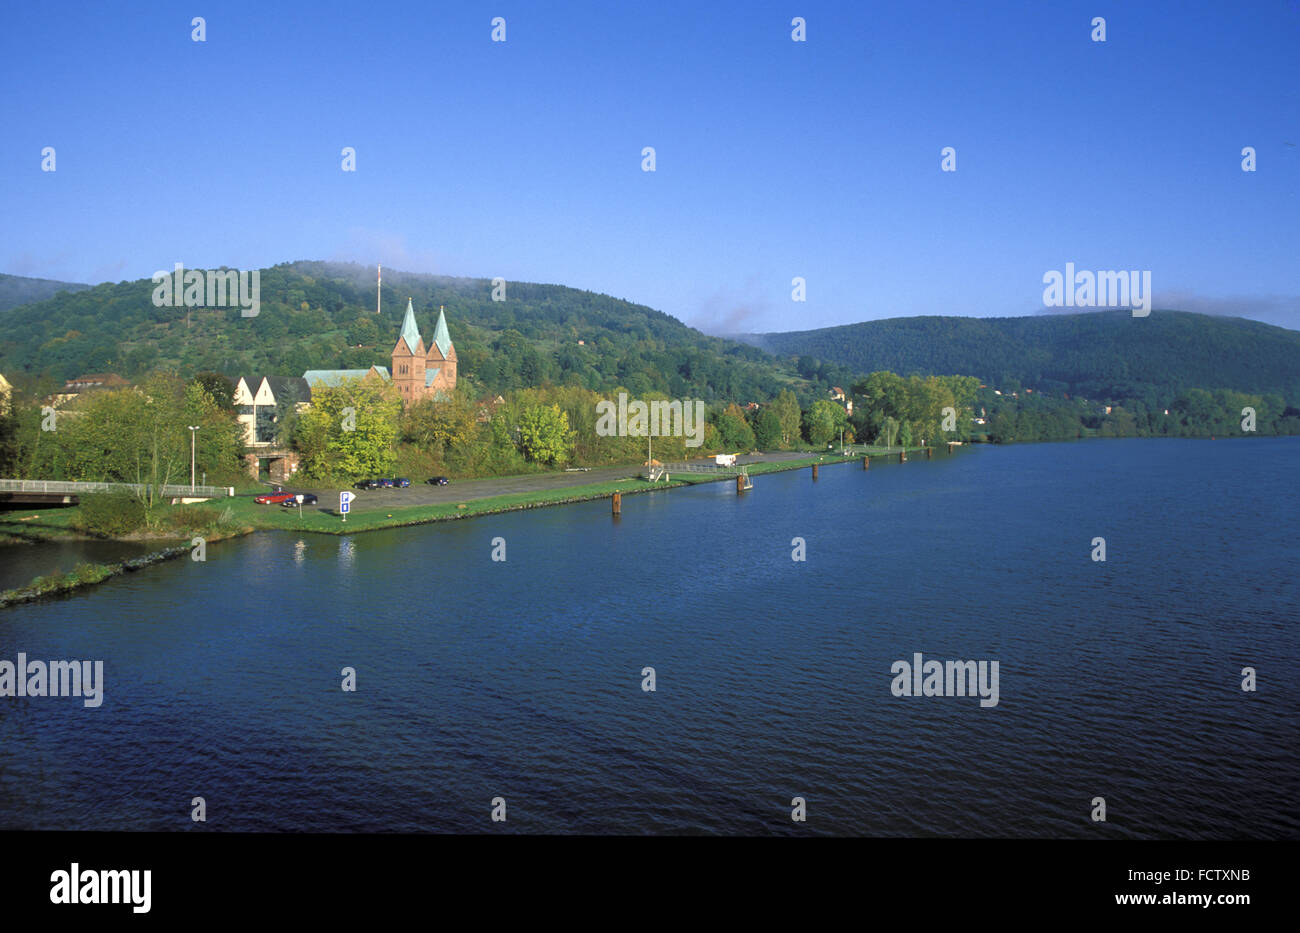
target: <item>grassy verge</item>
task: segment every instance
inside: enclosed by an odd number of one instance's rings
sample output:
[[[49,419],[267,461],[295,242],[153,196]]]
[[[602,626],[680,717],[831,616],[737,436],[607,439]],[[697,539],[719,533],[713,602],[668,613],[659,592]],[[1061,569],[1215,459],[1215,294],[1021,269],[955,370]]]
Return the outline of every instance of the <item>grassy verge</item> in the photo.
[[[29,511],[25,510],[0,513],[0,543],[13,543],[10,539],[25,542],[86,538],[72,525],[79,515],[78,507],[43,508],[35,507]]]

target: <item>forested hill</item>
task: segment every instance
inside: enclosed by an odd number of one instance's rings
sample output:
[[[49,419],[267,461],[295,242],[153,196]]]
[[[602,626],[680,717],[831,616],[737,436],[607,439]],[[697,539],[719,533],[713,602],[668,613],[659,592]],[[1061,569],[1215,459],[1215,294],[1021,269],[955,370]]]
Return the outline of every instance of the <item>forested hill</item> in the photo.
[[[0,312],[25,304],[46,299],[61,291],[74,292],[90,288],[89,285],[36,278],[31,278],[0,273]]]
[[[809,392],[813,387],[765,353],[743,343],[706,336],[664,313],[609,296],[555,285],[507,282],[505,302],[492,301],[492,281],[384,271],[382,314],[376,315],[375,266],[297,261],[261,270],[261,307],[257,317],[242,317],[238,308],[190,309],[153,306],[151,280],[102,285],[16,308],[0,316],[0,372],[63,380],[88,372],[112,371],[131,380],[152,369],[169,368],[185,373],[301,375],[305,370],[389,365],[408,297],[413,298],[422,337],[430,340],[439,306],[445,305],[460,372],[495,392],[544,383],[576,382],[598,391],[622,385],[635,394],[657,389],[675,396],[747,401],[769,399],[788,386]]]
[[[1192,387],[1233,389],[1241,392],[1278,393],[1289,399],[1300,399],[1300,332],[1244,319],[1154,309],[1147,318],[1134,318],[1128,310],[1074,314],[985,319],[935,316],[888,319],[808,331],[749,335],[743,339],[783,357],[801,356],[800,369],[812,373],[824,360],[860,372],[887,370],[904,374],[971,374],[991,385],[1019,384],[1052,393],[1067,392],[1093,397],[1166,397]]]

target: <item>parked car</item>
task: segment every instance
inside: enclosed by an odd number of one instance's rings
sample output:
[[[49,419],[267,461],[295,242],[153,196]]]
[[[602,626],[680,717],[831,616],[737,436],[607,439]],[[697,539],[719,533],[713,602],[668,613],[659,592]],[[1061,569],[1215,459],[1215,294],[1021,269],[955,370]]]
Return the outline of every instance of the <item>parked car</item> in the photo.
[[[275,492],[261,495],[254,498],[255,504],[277,504],[294,498],[293,494],[281,492]]]
[[[393,479],[389,478],[381,478],[375,481],[380,487],[387,488],[392,488],[395,484]]]
[[[444,476],[435,476],[426,481],[428,484],[441,486],[449,484],[449,479]]]
[[[307,493],[302,495],[302,504],[305,505],[317,504],[319,498],[314,494]],[[288,499],[279,503],[285,507],[295,507],[299,504],[297,500],[297,496],[293,495]]]
[[[363,490],[368,490],[381,488],[381,484],[379,480],[371,479],[365,479],[367,480],[362,480],[355,484],[355,488]]]
[[[404,488],[411,486],[409,478],[395,478],[393,482],[395,487]]]

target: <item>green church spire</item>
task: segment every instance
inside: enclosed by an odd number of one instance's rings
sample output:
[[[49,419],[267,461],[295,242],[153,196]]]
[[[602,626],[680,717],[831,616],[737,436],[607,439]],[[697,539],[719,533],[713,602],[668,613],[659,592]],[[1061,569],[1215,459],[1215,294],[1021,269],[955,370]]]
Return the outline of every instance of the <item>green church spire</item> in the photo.
[[[433,338],[433,342],[438,348],[444,358],[448,357],[451,347],[451,341],[445,318],[444,310],[440,307],[439,314]]]
[[[400,337],[404,339],[412,354],[418,354],[417,346],[420,342],[420,336],[418,327],[416,323],[411,299],[408,298],[408,304],[403,322]]]

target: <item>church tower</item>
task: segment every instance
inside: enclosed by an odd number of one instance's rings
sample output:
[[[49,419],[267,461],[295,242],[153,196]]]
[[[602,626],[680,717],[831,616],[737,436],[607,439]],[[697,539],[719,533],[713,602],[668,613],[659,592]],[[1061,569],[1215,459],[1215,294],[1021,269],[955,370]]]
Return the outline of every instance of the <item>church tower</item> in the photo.
[[[399,338],[392,352],[391,379],[400,391],[403,405],[407,407],[426,396],[426,351],[416,323],[411,300],[409,298]]]
[[[429,346],[425,363],[429,395],[436,397],[440,395],[450,397],[456,385],[457,379],[457,358],[455,349],[450,338],[445,318],[445,311],[441,306],[431,344]]]

